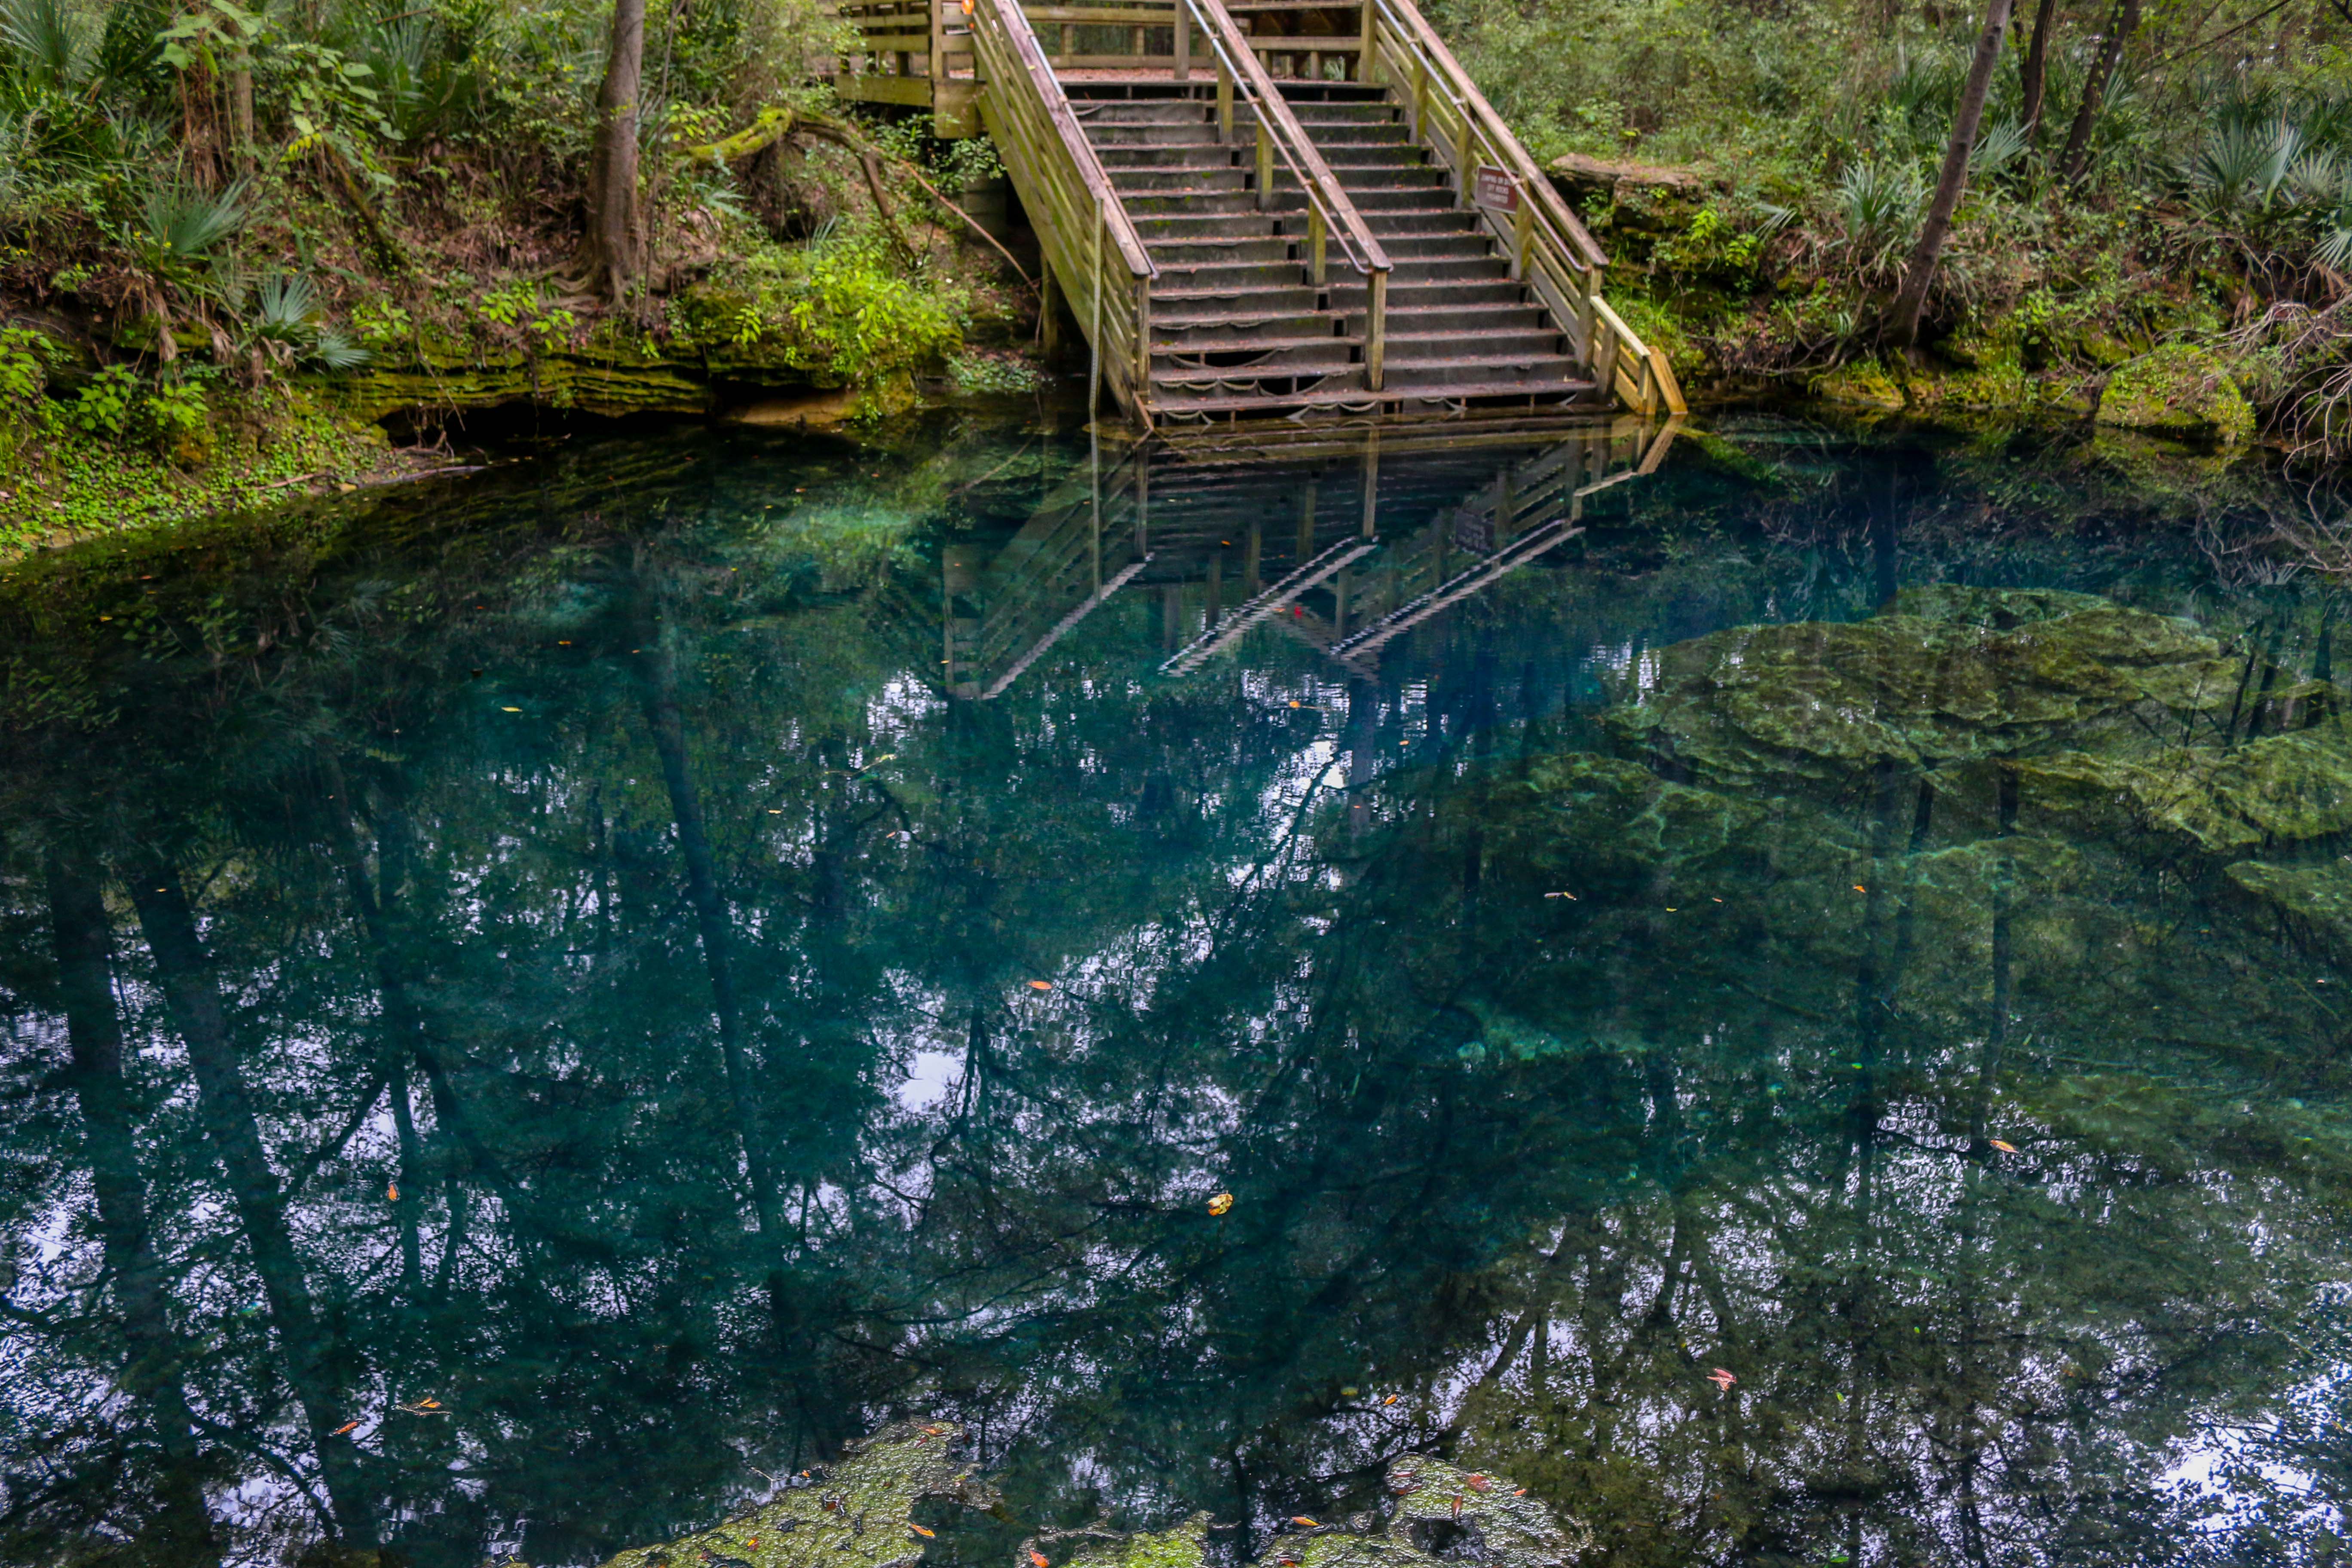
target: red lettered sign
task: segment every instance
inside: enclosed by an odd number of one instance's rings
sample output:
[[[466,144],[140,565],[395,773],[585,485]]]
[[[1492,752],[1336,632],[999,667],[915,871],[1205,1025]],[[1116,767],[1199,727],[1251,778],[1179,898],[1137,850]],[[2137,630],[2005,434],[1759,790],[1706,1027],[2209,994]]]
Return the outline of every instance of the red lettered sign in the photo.
[[[1520,204],[1518,183],[1505,170],[1483,165],[1476,168],[1475,179],[1475,201],[1478,206],[1515,212]]]

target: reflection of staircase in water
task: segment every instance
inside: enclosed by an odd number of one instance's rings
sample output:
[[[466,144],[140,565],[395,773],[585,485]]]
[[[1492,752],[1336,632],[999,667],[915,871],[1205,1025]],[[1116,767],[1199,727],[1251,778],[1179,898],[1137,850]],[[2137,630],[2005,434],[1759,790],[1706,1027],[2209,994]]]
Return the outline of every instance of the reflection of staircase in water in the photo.
[[[1586,497],[1657,468],[1675,427],[1622,417],[1582,424],[1374,434],[1307,428],[1232,441],[1145,442],[1079,467],[1002,549],[951,545],[942,562],[946,685],[953,695],[987,700],[1000,695],[1066,634],[1118,592],[1159,594],[1165,675],[1188,675],[1259,626],[1273,625],[1359,676],[1371,673],[1388,642],[1576,534]]]

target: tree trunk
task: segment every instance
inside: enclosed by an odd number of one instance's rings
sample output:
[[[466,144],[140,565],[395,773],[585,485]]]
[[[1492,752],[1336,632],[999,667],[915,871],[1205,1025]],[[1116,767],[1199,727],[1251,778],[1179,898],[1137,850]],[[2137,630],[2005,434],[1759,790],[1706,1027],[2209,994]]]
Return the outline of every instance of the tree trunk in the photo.
[[[1886,318],[1885,332],[1894,344],[1906,349],[1915,345],[1927,296],[1964,187],[1969,161],[2011,8],[2009,0],[1991,0],[1955,117],[1939,179],[1919,238],[1907,262],[1905,279]]]
[[[2068,184],[2077,182],[2087,169],[2092,137],[2105,96],[2128,39],[2137,31],[2141,16],[2140,0],[2117,0],[2116,9],[2094,67],[2084,84],[2083,98],[2071,128],[2061,163],[2061,176]]]
[[[614,0],[607,67],[600,90],[588,195],[588,230],[584,244],[589,287],[617,305],[638,269],[636,207],[639,100],[641,96],[645,0]]]
[[[374,1519],[352,1443],[332,1434],[344,1419],[332,1385],[329,1339],[320,1322],[241,1072],[218,983],[174,868],[158,857],[130,866],[126,875],[170,1017],[183,1039],[197,1085],[200,1117],[213,1152],[223,1169],[286,1361],[287,1375],[309,1426],[339,1531],[349,1543],[366,1549],[376,1545]]]
[[[2032,28],[2027,43],[2021,72],[2021,127],[2029,142],[2037,139],[2046,89],[2047,50],[2055,14],[2056,0],[2039,0]]]
[[[158,1489],[161,1510],[152,1525],[153,1543],[163,1560],[197,1565],[217,1564],[219,1557],[197,1472],[199,1458],[181,1373],[184,1350],[169,1324],[167,1288],[153,1246],[145,1187],[138,1166],[130,1094],[122,1074],[123,1043],[112,989],[110,922],[104,910],[97,870],[86,857],[66,850],[52,850],[47,868],[53,942],[71,1054],[69,1078],[79,1110],[107,1268],[122,1321],[128,1353],[121,1381],[125,1393],[149,1412],[165,1463]]]

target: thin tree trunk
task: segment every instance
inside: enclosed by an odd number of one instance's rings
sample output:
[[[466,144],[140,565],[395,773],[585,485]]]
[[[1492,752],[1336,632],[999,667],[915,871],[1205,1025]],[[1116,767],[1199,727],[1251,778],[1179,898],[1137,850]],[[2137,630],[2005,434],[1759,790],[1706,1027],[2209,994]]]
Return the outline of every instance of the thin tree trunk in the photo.
[[[1991,0],[1956,113],[1938,182],[1919,238],[1907,263],[1905,279],[1886,319],[1887,335],[1896,345],[1906,349],[1915,345],[1927,296],[1964,187],[1969,161],[2011,8],[2009,0]]]
[[[2021,130],[2030,142],[2037,138],[2046,91],[2047,50],[2056,9],[2056,0],[2039,0],[2032,28],[2026,45],[2021,73]]]
[[[598,96],[597,120],[588,193],[588,228],[585,249],[590,288],[617,305],[638,269],[636,207],[639,100],[641,97],[645,0],[614,0],[607,67]]]
[[[123,1076],[123,1042],[112,989],[110,922],[104,909],[96,868],[83,855],[58,848],[48,855],[47,868],[53,942],[71,1053],[70,1080],[79,1105],[107,1268],[124,1327],[128,1353],[121,1382],[126,1394],[150,1412],[164,1462],[152,1540],[162,1560],[205,1566],[220,1562],[197,1470],[199,1457],[181,1373],[184,1350],[169,1324],[167,1288],[153,1246],[145,1187],[138,1166],[130,1096]]]
[[[376,1545],[375,1523],[352,1444],[332,1435],[343,1420],[332,1389],[331,1345],[321,1328],[241,1073],[219,987],[175,868],[158,858],[128,867],[128,880],[173,1025],[182,1037],[198,1088],[199,1110],[208,1141],[226,1175],[283,1351],[288,1378],[310,1431],[338,1530],[349,1542],[366,1549]]]
[[[2061,162],[2061,177],[2070,184],[2078,181],[2087,168],[2092,137],[2107,89],[2129,38],[2137,32],[2141,17],[2141,0],[2119,0],[2102,48],[2084,88],[2083,98],[2071,128]]]

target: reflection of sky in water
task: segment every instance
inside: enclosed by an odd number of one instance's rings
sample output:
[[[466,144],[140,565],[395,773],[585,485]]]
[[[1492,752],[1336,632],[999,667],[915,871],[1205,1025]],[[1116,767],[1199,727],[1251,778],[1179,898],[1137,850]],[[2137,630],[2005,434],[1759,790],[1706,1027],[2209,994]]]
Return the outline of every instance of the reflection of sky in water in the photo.
[[[1687,446],[1643,481],[1575,495],[1644,447],[1538,441],[1383,450],[1376,546],[1178,678],[1162,669],[1258,591],[1359,534],[1360,455],[1256,467],[1051,447],[1012,465],[997,431],[929,428],[880,484],[829,445],[720,447],[687,470],[615,447],[593,525],[563,493],[487,492],[257,550],[243,586],[173,564],[245,615],[332,627],[256,678],[76,643],[71,613],[17,626],[41,681],[13,692],[5,982],[9,988],[10,1503],[39,1553],[167,1524],[158,1385],[124,1352],[150,1330],[194,1412],[205,1497],[232,1561],[266,1562],[356,1507],[419,1568],[474,1563],[492,1542],[553,1565],[676,1533],[893,1415],[936,1408],[971,1422],[1018,1529],[1212,1514],[1257,1537],[1289,1514],[1359,1507],[1387,1457],[1433,1448],[1507,1475],[1598,1531],[1616,1563],[2156,1562],[2184,1539],[2258,1562],[2257,1522],[2305,1543],[2342,1506],[2344,1101],[2316,927],[2285,932],[2213,857],[2027,791],[2011,833],[1990,763],[1878,767],[1867,755],[1726,784],[1722,734],[1676,650],[1795,605],[1827,623],[1864,620],[1889,583],[2065,587],[2200,621],[2221,644],[2278,647],[2275,689],[2307,691],[2330,590],[2221,582],[2186,532],[2116,501],[2066,448],[2032,456],[2067,513],[1981,527],[1978,458],[1866,444],[1801,468],[1738,469]],[[72,876],[96,877],[110,1007],[125,1034],[127,1161],[149,1213],[163,1308],[142,1321],[107,1231],[52,928]],[[291,1262],[270,1274],[268,1217],[231,1192],[184,1019],[124,869],[161,857],[186,888]],[[1515,536],[1574,529],[1454,607],[1412,617]],[[1917,720],[1761,688],[1739,713]],[[90,724],[26,705],[81,680],[127,716]],[[1695,719],[1671,746],[1627,738],[1631,700]],[[100,598],[149,574],[133,553],[55,590]],[[933,1551],[999,1568],[1013,1546],[981,1525]],[[2277,707],[2270,740],[2328,731]],[[2298,876],[2333,853],[2260,850]]]

